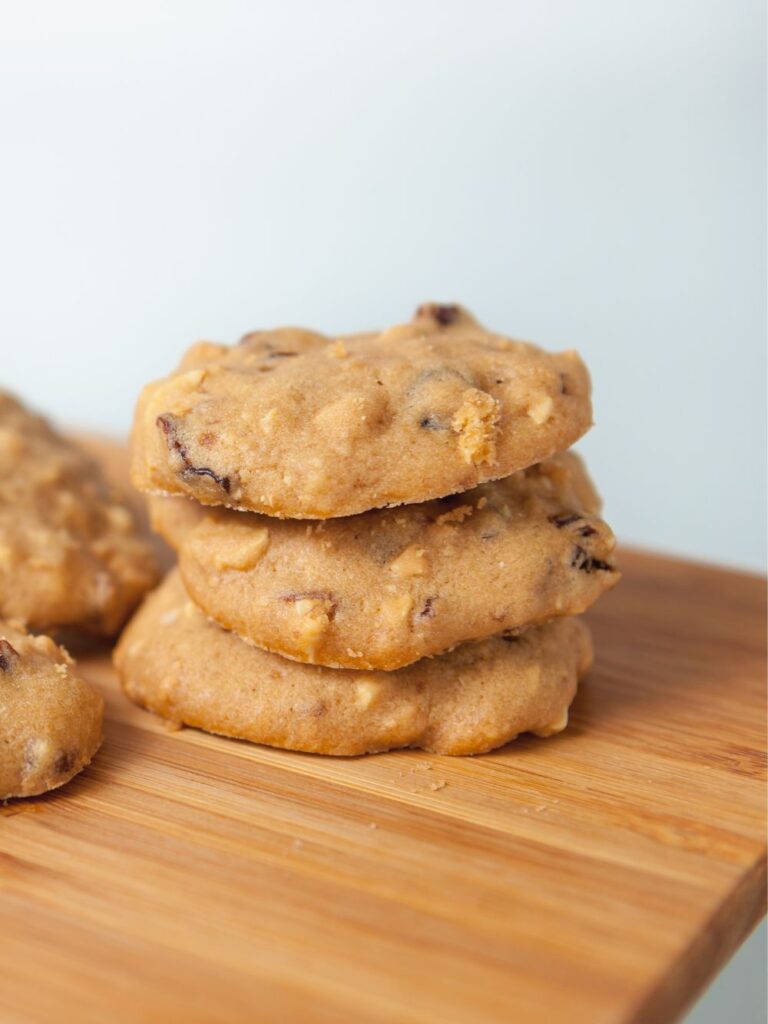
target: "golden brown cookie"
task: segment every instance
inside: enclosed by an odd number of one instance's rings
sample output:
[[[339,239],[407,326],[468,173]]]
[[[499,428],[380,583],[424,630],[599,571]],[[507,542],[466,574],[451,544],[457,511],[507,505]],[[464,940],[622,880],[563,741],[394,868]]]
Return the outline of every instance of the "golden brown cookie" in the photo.
[[[4,483],[0,489],[0,616],[22,620],[31,628],[53,630],[69,627],[104,635],[114,634],[148,588],[155,583],[159,575],[149,541],[139,534],[132,512],[107,484],[98,466],[75,444],[60,436],[41,418],[28,411],[14,398],[0,391],[0,475]]]
[[[577,683],[591,662],[591,643],[587,627],[578,619],[560,619],[510,639],[496,638],[466,645],[438,658],[426,659],[396,672],[358,672],[298,664],[256,648],[211,622],[189,599],[175,570],[145,602],[124,631],[115,653],[115,663],[129,698],[169,719],[220,734],[289,749],[326,754],[351,755],[403,747],[418,747],[442,754],[475,754],[496,748],[526,731],[548,737],[565,727]]]
[[[252,513],[207,508],[185,498],[149,498],[152,525],[177,549],[184,585],[195,603],[218,623],[265,649],[302,662],[335,667],[393,670],[461,644],[582,612],[620,578],[614,563],[614,538],[609,528],[597,515],[600,502],[580,458],[569,451],[504,479],[446,499],[314,523],[270,518]]]
[[[76,673],[76,666],[65,650],[46,636],[31,636],[17,623],[0,622],[0,799],[33,796],[61,786],[88,765],[101,743],[103,701],[100,695]]]
[[[586,368],[574,351],[555,354],[487,331],[459,306],[422,305],[412,322],[374,334],[334,340],[310,332],[288,329],[253,333],[233,347],[204,343],[191,348],[176,373],[145,388],[138,404],[133,433],[132,473],[135,485],[146,492],[190,496],[207,505],[219,505],[281,517],[322,519],[357,514],[370,509],[428,500],[470,489],[480,483],[505,477],[571,446],[591,425],[590,385]]]

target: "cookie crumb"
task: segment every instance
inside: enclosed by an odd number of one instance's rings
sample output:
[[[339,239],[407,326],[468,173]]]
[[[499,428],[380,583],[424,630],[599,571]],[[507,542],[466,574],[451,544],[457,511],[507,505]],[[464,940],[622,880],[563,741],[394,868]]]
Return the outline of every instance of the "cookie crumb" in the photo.
[[[439,791],[445,788],[448,784],[446,780],[437,780],[431,783],[429,787],[431,791]]]

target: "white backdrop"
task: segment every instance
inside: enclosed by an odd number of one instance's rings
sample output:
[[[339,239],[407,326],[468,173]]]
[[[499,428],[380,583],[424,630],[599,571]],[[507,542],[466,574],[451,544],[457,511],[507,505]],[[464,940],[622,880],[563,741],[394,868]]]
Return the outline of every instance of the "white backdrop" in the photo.
[[[526,0],[305,0],[99,3],[1,0],[0,5],[0,326],[2,382],[62,421],[124,432],[140,385],[170,368],[184,346],[199,337],[233,340],[246,329],[289,322],[345,331],[403,320],[425,298],[463,301],[488,325],[554,347],[579,347],[594,371],[597,427],[582,445],[606,500],[608,517],[623,540],[756,568],[763,562],[765,255],[764,10],[759,0]]]

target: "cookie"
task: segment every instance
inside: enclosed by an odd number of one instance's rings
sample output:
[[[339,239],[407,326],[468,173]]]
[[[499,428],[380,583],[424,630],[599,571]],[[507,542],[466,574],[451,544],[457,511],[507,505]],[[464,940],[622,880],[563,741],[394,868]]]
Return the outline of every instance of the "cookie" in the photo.
[[[133,434],[132,478],[137,487],[145,492],[192,496],[204,505],[223,506],[281,517],[322,519],[358,514],[370,509],[424,501],[467,490],[483,482],[505,477],[571,446],[591,425],[590,384],[586,368],[574,351],[557,354],[486,331],[461,306],[422,305],[412,322],[379,333],[334,340],[308,331],[288,329],[252,333],[234,347],[203,342],[190,349],[176,373],[145,388],[138,403]]]
[[[306,663],[361,669],[398,669],[421,658],[445,652],[460,643],[539,624],[551,618],[581,613],[620,578],[613,561],[614,538],[609,528],[597,515],[600,502],[580,458],[569,451],[511,476],[450,498],[315,523],[273,519],[256,514],[208,508],[187,499],[154,497],[149,500],[151,523],[178,552],[184,585],[195,603],[217,622],[263,648]]]
[[[560,619],[511,638],[496,638],[464,646],[438,658],[426,659],[396,672],[360,672],[302,665],[253,647],[211,621],[189,600],[176,570],[145,601],[124,632],[115,651],[115,663],[128,696],[135,702],[171,720],[229,736],[293,750],[336,755],[352,755],[412,746],[442,754],[474,754],[494,749],[525,731],[548,737],[565,727],[578,679],[591,663],[591,643],[587,627],[578,619]]]
[[[65,650],[46,636],[31,636],[17,623],[0,622],[0,799],[33,796],[61,786],[88,765],[101,743],[103,699],[90,685],[77,675],[75,664]]]
[[[139,533],[132,512],[106,483],[98,466],[78,446],[56,433],[44,420],[28,411],[15,398],[0,392],[0,474],[4,483],[0,491],[0,617],[23,620],[32,629],[53,630],[72,627],[96,634],[113,635],[143,595],[157,581],[158,573],[150,542]]]

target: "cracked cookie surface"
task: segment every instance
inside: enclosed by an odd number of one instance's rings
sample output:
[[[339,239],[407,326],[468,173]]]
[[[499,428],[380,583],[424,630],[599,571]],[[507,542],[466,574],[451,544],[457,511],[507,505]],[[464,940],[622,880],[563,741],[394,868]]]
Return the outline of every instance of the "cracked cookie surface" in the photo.
[[[590,384],[586,368],[575,352],[552,353],[487,331],[460,307],[425,304],[411,322],[378,333],[335,339],[299,329],[254,332],[234,346],[201,343],[191,348],[175,373],[144,388],[138,404],[133,429],[132,474],[135,485],[146,492],[189,496],[206,505],[218,505],[280,517],[321,519],[358,514],[370,509],[424,501],[470,489],[480,483],[505,477],[571,446],[591,425]]]
[[[72,628],[103,635],[113,635],[147,589],[157,581],[158,573],[151,545],[138,531],[134,516],[122,499],[108,486],[98,465],[74,443],[56,433],[45,420],[29,411],[11,395],[0,392],[0,474],[4,483],[0,491],[0,616],[24,621],[30,628],[48,630]]]
[[[613,557],[614,538],[608,526],[598,516],[600,502],[579,456],[569,451],[499,481],[488,483],[450,498],[313,523],[277,519],[224,509],[211,509],[184,498],[149,498],[151,524],[178,551],[180,571],[190,596],[211,618],[261,647],[299,661],[337,667],[392,670],[466,642],[541,623],[554,617],[581,613],[620,578]]]
[[[76,666],[65,650],[46,636],[31,636],[17,623],[0,621],[0,799],[37,795],[64,784],[88,764],[101,743],[103,700],[93,687],[77,675]]]
[[[578,680],[591,664],[592,650],[588,628],[579,618],[560,619],[513,638],[496,638],[465,645],[439,658],[426,659],[396,672],[360,672],[298,664],[256,648],[210,621],[188,597],[177,571],[173,571],[133,617],[116,648],[115,662],[127,695],[135,702],[171,720],[224,735],[283,748],[324,754],[352,755],[410,746],[445,754],[473,754],[492,750],[526,731],[549,737],[565,727]]]

